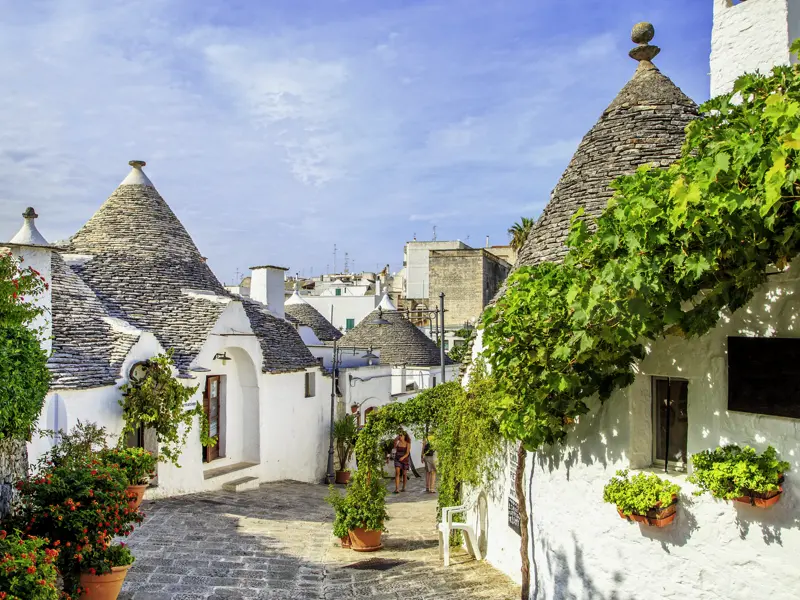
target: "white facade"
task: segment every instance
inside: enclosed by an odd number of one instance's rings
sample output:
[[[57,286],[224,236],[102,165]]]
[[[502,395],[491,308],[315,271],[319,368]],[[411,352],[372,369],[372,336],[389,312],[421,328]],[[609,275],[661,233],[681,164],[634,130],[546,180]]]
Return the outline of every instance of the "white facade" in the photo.
[[[272,266],[259,266],[252,267],[251,278],[251,282],[249,290],[249,297],[253,300],[259,302],[267,307],[272,313],[281,318],[285,316],[284,303],[286,299],[285,288],[285,268]],[[243,289],[240,287],[240,294]]]
[[[347,331],[348,326],[354,326],[370,313],[376,309],[381,300],[381,296],[369,295],[365,296],[333,295],[326,295],[322,296],[301,296],[304,300],[318,311],[338,329],[343,332]],[[331,309],[333,309],[333,314],[331,317]]]
[[[800,273],[790,272],[771,279],[746,308],[725,316],[715,329],[697,341],[671,337],[652,345],[632,387],[614,393],[604,406],[593,401],[590,414],[582,417],[564,444],[529,456],[524,489],[529,494],[534,565],[531,570],[538,579],[538,599],[618,597],[639,599],[674,598],[745,600],[755,595],[779,599],[795,598],[800,585],[800,574],[794,557],[800,552],[800,498],[797,493],[800,470],[800,420],[728,411],[726,336],[800,337],[795,325],[799,314],[796,298],[800,293]],[[688,455],[729,443],[752,446],[761,452],[770,444],[791,464],[780,503],[767,510],[714,499],[708,495],[694,498],[685,473],[673,472],[667,477],[682,487],[676,522],[662,530],[622,521],[613,506],[602,502],[603,487],[618,469],[651,470],[652,444],[651,379],[654,375],[688,379]],[[468,502],[475,504],[471,519],[482,532],[488,561],[519,581],[519,536],[507,525],[511,470],[508,464],[491,486],[471,494]],[[663,467],[652,470],[663,477]]]
[[[303,372],[277,374],[263,373],[261,349],[240,302],[232,301],[223,312],[194,363],[210,370],[206,373],[195,373],[195,380],[179,380],[187,386],[199,385],[192,402],[202,402],[206,376],[221,376],[220,458],[203,463],[198,423],[194,424],[180,458],[180,468],[164,462],[158,464],[158,487],[148,489],[148,499],[216,489],[226,483],[245,477],[254,477],[260,482],[290,479],[314,483],[323,480],[326,468],[329,421],[329,400],[319,367]],[[51,391],[45,402],[39,424],[42,428],[70,430],[80,419],[106,427],[111,434],[118,435],[123,427],[119,386],[125,384],[131,365],[165,351],[151,334],[143,333],[123,363],[117,385],[85,390]],[[34,462],[53,444],[51,439],[34,438],[29,445],[30,460]],[[315,380],[313,397],[305,397],[305,375],[309,372]],[[233,472],[206,478],[212,470],[237,466]],[[230,360],[223,361],[215,356],[224,353]]]
[[[774,65],[787,64],[794,60],[789,51],[792,41],[800,37],[800,0],[748,0],[735,2],[731,0],[714,0],[714,24],[712,34],[711,67],[711,97],[730,92],[736,79],[743,74],[757,71],[768,73]]]

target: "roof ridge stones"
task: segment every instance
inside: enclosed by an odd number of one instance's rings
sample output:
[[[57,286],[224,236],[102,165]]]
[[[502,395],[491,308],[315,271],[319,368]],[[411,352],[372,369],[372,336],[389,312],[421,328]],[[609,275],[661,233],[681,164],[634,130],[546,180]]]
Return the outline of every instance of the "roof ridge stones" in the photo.
[[[403,365],[425,367],[441,365],[441,351],[434,341],[396,310],[384,310],[380,306],[372,312],[342,337],[338,343],[339,347],[352,347],[365,348],[370,347],[380,350],[380,360],[383,365]],[[382,325],[373,323],[380,316],[389,323]],[[445,354],[445,365],[455,363]]]
[[[580,207],[584,208],[586,218],[591,221],[602,213],[613,194],[610,184],[620,176],[631,173],[644,163],[666,168],[679,157],[687,125],[698,116],[698,106],[650,61],[661,50],[649,44],[654,34],[654,27],[646,22],[634,26],[631,39],[639,45],[630,52],[631,57],[639,61],[637,71],[602,114],[597,122],[583,138],[552,194],[551,198],[520,251],[516,266],[532,265],[545,261],[560,262],[568,252],[565,243],[571,218]]]

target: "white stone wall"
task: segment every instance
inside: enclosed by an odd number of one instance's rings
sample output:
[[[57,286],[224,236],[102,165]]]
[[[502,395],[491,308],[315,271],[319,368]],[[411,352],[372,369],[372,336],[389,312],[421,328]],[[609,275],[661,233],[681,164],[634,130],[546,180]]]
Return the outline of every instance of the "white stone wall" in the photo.
[[[617,393],[602,407],[597,401],[570,434],[565,444],[529,457],[525,486],[529,493],[536,593],[536,599],[650,598],[747,600],[755,596],[782,599],[796,598],[800,583],[800,571],[795,563],[800,547],[800,420],[727,411],[726,338],[735,335],[800,337],[796,324],[799,315],[800,273],[790,272],[771,279],[749,305],[732,315],[725,315],[717,328],[697,341],[669,338],[653,344],[634,385]],[[617,469],[644,467],[650,462],[652,437],[650,377],[655,375],[688,378],[688,454],[727,443],[750,444],[760,451],[772,444],[791,466],[780,503],[767,510],[715,500],[708,495],[695,497],[684,473],[668,476],[682,486],[678,517],[671,527],[660,530],[622,521],[613,506],[602,503],[602,488]],[[471,493],[469,501],[477,504],[471,515],[487,548],[487,560],[519,581],[519,537],[507,526],[507,503],[511,480],[507,465],[492,484]]]
[[[355,326],[376,308],[382,299],[378,296],[303,296],[304,299],[327,319],[331,320],[331,307],[333,307],[333,318],[332,325],[344,332],[346,329],[347,319],[353,319]]]
[[[800,0],[747,0],[735,4],[730,0],[714,0],[714,22],[712,34],[711,65],[711,97],[730,92],[736,79],[744,73],[759,71],[767,74],[774,65],[790,63],[789,48],[792,40],[800,34]]]
[[[20,266],[22,270],[30,268],[40,273],[47,284],[47,288],[42,290],[33,303],[36,307],[40,308],[44,311],[30,324],[30,328],[38,331],[42,349],[50,355],[52,348],[52,295],[51,286],[52,282],[51,249],[31,246],[13,246],[12,250],[14,257],[21,261]]]

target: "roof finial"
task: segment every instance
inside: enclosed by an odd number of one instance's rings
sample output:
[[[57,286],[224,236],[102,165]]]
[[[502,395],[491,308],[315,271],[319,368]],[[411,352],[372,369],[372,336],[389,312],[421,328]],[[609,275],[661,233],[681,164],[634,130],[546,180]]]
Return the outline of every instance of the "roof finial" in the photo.
[[[141,160],[131,160],[130,162],[129,160],[129,165],[133,167],[133,168],[140,169],[145,166],[146,166],[146,162]]]
[[[38,216],[33,207],[28,207],[23,214],[24,222],[21,228],[8,244],[28,246],[50,246],[46,239],[40,233],[36,227],[34,221]]]
[[[23,218],[28,219],[34,219],[38,218],[38,214],[36,214],[35,209],[32,207],[27,207],[27,208],[23,214],[22,213]]]
[[[639,45],[628,52],[630,57],[640,62],[650,62],[660,53],[660,47],[648,43],[653,39],[655,32],[654,27],[651,23],[645,22],[641,22],[634,25],[631,35],[631,40]]]

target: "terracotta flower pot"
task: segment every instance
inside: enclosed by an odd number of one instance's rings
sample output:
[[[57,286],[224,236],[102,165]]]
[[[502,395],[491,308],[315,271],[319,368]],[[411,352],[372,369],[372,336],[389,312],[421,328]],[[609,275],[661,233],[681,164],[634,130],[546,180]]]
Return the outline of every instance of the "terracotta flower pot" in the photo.
[[[673,495],[673,502],[665,507],[661,507],[660,504],[646,513],[645,515],[633,514],[626,516],[621,510],[617,509],[621,518],[656,527],[665,527],[673,522],[677,513],[677,495]]]
[[[340,484],[347,484],[350,478],[350,471],[336,471],[335,476],[335,483]]]
[[[348,535],[340,538],[342,548],[350,548],[351,546],[351,540],[349,534]]]
[[[127,491],[130,498],[128,505],[131,510],[138,509],[138,507],[142,504],[144,497],[145,491],[149,485],[131,485],[127,487]],[[135,493],[135,499],[133,496]]]
[[[81,573],[79,583],[80,587],[84,590],[80,597],[81,599],[92,600],[116,600],[121,590],[125,578],[130,567],[130,565],[118,567],[113,567],[111,573],[100,575],[92,575],[88,573]]]
[[[351,549],[360,552],[367,552],[376,551],[382,548],[381,539],[381,530],[367,530],[359,528],[350,531]]]
[[[734,501],[762,508],[768,508],[779,502],[783,492],[782,487],[777,490],[762,493],[756,492],[750,492],[750,494],[745,496],[734,498]]]

